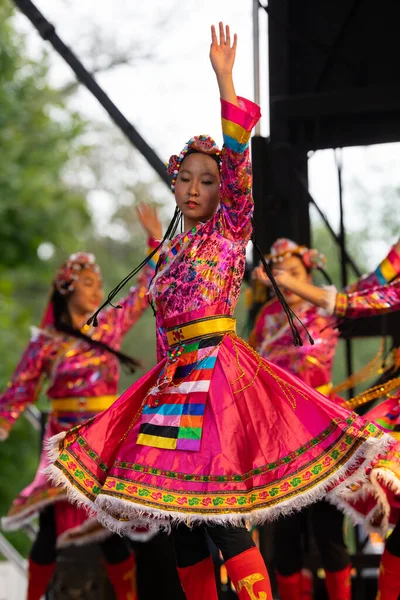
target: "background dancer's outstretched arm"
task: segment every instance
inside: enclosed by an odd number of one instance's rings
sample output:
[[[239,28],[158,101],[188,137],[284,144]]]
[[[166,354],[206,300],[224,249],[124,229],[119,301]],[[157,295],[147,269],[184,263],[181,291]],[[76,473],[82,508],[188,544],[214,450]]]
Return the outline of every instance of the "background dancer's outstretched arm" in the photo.
[[[389,291],[386,286],[400,274],[400,240],[390,251],[388,255],[373,272],[347,287],[342,293],[338,293],[334,288],[324,288],[316,286],[311,283],[300,281],[287,272],[278,270],[274,271],[275,277],[279,285],[317,306],[321,307],[339,316],[354,317],[353,307],[357,304],[363,313],[356,316],[370,316],[377,313],[378,306],[369,303],[374,301],[372,289],[381,289],[381,294],[386,295],[390,293],[386,304],[379,305],[379,312],[388,312],[396,310],[396,292],[392,285]],[[261,267],[257,267],[253,272],[255,278],[268,286],[269,281]],[[344,314],[340,307],[345,300],[349,313]]]

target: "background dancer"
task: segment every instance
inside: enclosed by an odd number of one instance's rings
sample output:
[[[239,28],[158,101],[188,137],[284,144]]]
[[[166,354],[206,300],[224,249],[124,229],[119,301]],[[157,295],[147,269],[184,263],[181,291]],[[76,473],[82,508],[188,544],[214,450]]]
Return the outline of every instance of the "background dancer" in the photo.
[[[312,595],[309,574],[302,572],[304,551],[302,540],[310,521],[326,575],[326,586],[330,600],[351,600],[351,569],[350,560],[344,538],[343,523],[344,515],[328,502],[319,502],[300,513],[279,519],[274,525],[274,556],[278,574],[277,579],[281,600],[302,600],[307,592]],[[293,346],[292,339],[285,314],[278,300],[274,298],[259,311],[249,342],[263,357],[297,375],[300,379],[330,398],[332,390],[331,376],[338,339],[337,319],[326,311],[284,288],[283,293],[287,302],[307,328],[314,340],[314,345],[310,345],[305,337],[303,346]],[[289,273],[299,284],[312,285],[312,272],[318,270],[324,273],[325,257],[315,249],[310,249],[287,239],[279,239],[272,245],[270,254],[266,257],[274,271]],[[391,278],[400,272],[400,242],[397,248],[393,248],[376,270],[352,285],[350,289],[365,289],[378,285],[384,276]],[[261,266],[253,271],[255,278],[270,286],[270,282]],[[342,398],[334,398],[335,401],[343,402]]]
[[[385,533],[390,524],[395,528],[388,539],[382,559],[379,580],[379,600],[397,600],[400,593],[400,579],[399,575],[400,561],[400,442],[375,462],[366,482],[360,483],[351,490],[344,490],[339,505],[348,509],[350,515],[359,522],[365,522],[368,529]],[[397,277],[392,283],[375,287],[371,289],[349,294],[320,289],[310,285],[304,286],[286,273],[277,273],[277,278],[281,285],[311,302],[335,313],[337,317],[354,319],[392,312],[400,310],[400,281]],[[399,395],[395,394],[367,415],[383,429],[392,433],[398,427],[399,411]],[[386,262],[380,273],[385,272],[387,277],[396,277],[398,259],[391,252],[392,264]],[[392,251],[398,256],[400,248],[399,242]],[[358,398],[349,405],[356,406],[361,404]],[[393,391],[400,382],[393,381]],[[368,391],[361,396],[368,397]]]
[[[97,520],[89,517],[86,510],[69,504],[64,491],[53,486],[42,471],[48,464],[46,441],[52,436],[84,421],[110,406],[116,398],[119,375],[119,362],[134,369],[139,363],[119,351],[122,340],[148,306],[148,285],[154,273],[155,259],[147,263],[138,283],[120,303],[122,310],[109,309],[102,314],[97,330],[85,325],[89,315],[99,306],[103,298],[103,287],[100,270],[93,255],[80,252],[71,256],[58,270],[53,282],[51,297],[41,327],[33,331],[33,336],[6,390],[0,398],[0,439],[6,439],[14,422],[28,405],[36,400],[43,379],[47,379],[47,394],[51,402],[51,410],[45,432],[40,462],[34,481],[17,496],[6,518],[2,520],[3,527],[10,530],[19,528],[39,515],[39,531],[29,556],[28,600],[39,600],[46,590],[55,570],[57,549],[73,544],[81,544],[99,541],[104,555],[107,572],[118,600],[136,599],[134,573],[134,557],[126,541],[100,526]],[[138,218],[149,237],[149,252],[153,252],[162,236],[161,226],[155,210],[142,204],[137,210]]]

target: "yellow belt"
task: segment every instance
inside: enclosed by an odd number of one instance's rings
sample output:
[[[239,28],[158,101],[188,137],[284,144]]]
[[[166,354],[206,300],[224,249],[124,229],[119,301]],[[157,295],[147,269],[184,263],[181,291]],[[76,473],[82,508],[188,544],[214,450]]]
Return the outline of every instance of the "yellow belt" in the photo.
[[[333,383],[329,382],[331,383],[324,384],[315,388],[315,390],[324,395],[328,397],[330,396],[333,389]]]
[[[68,398],[52,399],[51,403],[52,411],[56,413],[61,412],[100,412],[110,407],[119,396],[113,395],[104,395],[106,396],[88,397],[74,397]]]
[[[212,317],[204,318],[204,320],[194,321],[167,330],[167,337],[170,348],[179,343],[199,338],[211,336],[215,334],[221,334],[236,331],[236,320],[229,316],[216,316]]]

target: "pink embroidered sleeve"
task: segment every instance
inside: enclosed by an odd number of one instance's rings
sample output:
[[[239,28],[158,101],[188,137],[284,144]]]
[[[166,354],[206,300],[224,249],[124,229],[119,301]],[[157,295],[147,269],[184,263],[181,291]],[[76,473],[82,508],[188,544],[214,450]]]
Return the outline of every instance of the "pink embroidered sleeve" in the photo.
[[[25,351],[6,389],[0,397],[0,428],[9,431],[15,422],[28,405],[35,402],[39,387],[41,376],[44,371],[44,362],[46,357],[47,349],[46,339],[43,335],[31,340]]]
[[[392,312],[400,311],[400,280],[397,280],[392,283],[360,292],[349,294],[338,293],[336,299],[335,312],[339,317],[356,318],[367,317]]]
[[[104,327],[113,329],[113,335],[116,342],[121,341],[123,337],[134,325],[149,305],[148,289],[155,272],[155,268],[158,260],[158,253],[156,253],[139,274],[137,285],[130,288],[128,295],[116,303],[123,308],[116,309],[110,306],[104,313],[100,313],[99,324]],[[148,255],[160,244],[151,237],[148,242]]]
[[[260,118],[260,108],[251,101],[238,97],[239,107],[221,99],[221,110],[224,145],[222,153],[221,182],[221,205],[219,225],[222,234],[229,239],[238,240],[249,240],[251,233],[251,219],[253,212],[253,201],[251,192],[252,182],[252,172],[249,154],[249,142],[252,129]]]
[[[349,285],[344,291],[347,294],[358,291],[358,292],[389,283],[400,275],[400,255],[396,252],[395,247],[392,247],[389,253],[373,272],[368,275],[364,276],[357,281]]]

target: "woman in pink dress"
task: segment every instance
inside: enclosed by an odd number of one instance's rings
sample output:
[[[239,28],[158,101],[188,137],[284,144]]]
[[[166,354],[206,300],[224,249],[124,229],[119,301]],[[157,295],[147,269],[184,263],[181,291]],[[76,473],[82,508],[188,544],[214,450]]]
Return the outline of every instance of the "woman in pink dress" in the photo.
[[[351,486],[342,485],[335,499],[337,504],[346,510],[355,521],[364,523],[368,530],[386,533],[389,527],[395,527],[387,542],[382,559],[379,581],[379,600],[397,600],[400,593],[400,523],[400,441],[385,454],[380,455],[373,464],[366,479]],[[300,283],[283,271],[275,275],[281,285],[316,305],[322,307],[340,318],[355,319],[393,312],[400,310],[400,280],[397,276],[399,265],[398,255],[400,248],[400,241],[391,253],[392,262],[384,262],[378,274],[380,280],[396,277],[391,283],[378,286],[362,291],[356,291],[349,294],[336,292],[331,290],[323,290],[309,284]],[[394,378],[388,388],[388,398],[377,407],[368,413],[368,418],[377,423],[381,428],[398,439],[400,393],[399,395],[400,378]],[[371,390],[363,393],[366,399],[372,396]],[[353,405],[363,403],[356,401]]]
[[[180,577],[187,599],[218,599],[212,561],[208,550],[206,532],[222,551],[228,573],[240,599],[257,598],[272,599],[267,569],[245,526],[246,519],[254,524],[312,503],[345,480],[358,480],[377,453],[392,443],[392,439],[370,423],[336,405],[287,372],[265,360],[236,335],[233,314],[240,291],[245,265],[245,252],[252,230],[251,168],[248,145],[251,131],[261,115],[257,105],[236,95],[232,77],[236,48],[236,35],[231,45],[230,31],[220,23],[219,40],[213,27],[210,56],[220,90],[224,146],[221,152],[211,138],[203,135],[192,138],[180,154],[170,158],[169,168],[177,206],[184,219],[184,232],[163,245],[157,271],[149,291],[155,307],[159,364],[124,393],[108,410],[87,423],[53,439],[52,477],[70,491],[70,496],[95,512],[102,523],[119,533],[128,532],[137,522],[172,531]]]
[[[276,297],[268,302],[259,312],[249,342],[263,357],[294,374],[306,383],[326,396],[331,397],[332,387],[332,368],[338,340],[338,319],[322,308],[305,300],[288,289],[283,289],[284,297],[310,333],[314,341],[314,345],[307,344],[307,339],[303,336],[304,346],[294,346],[284,311]],[[306,511],[277,520],[274,529],[274,545],[280,600],[300,600],[305,597],[306,590],[312,587],[308,573],[303,572],[303,533],[310,520],[326,576],[325,582],[330,600],[351,600],[351,565],[343,534],[343,514],[328,502],[317,502]],[[318,270],[324,273],[325,257],[316,250],[301,246],[290,240],[284,238],[278,240],[272,245],[270,254],[266,257],[274,271],[288,273],[299,284],[312,285],[312,272]],[[400,270],[400,242],[397,249],[393,248],[376,270],[351,286],[351,290],[361,291],[391,280]],[[258,266],[254,271],[254,277],[265,284],[271,285],[263,269]],[[342,398],[330,398],[342,404]],[[330,286],[332,293],[336,293],[336,289]]]
[[[107,572],[112,583],[118,600],[136,599],[134,573],[134,558],[129,548],[122,539],[103,527],[83,509],[67,502],[65,491],[52,485],[43,471],[49,464],[46,451],[46,444],[50,437],[85,421],[109,407],[116,399],[119,376],[119,362],[134,368],[137,363],[119,351],[124,336],[137,321],[148,306],[147,290],[155,269],[155,262],[148,262],[138,283],[120,303],[124,310],[116,311],[111,309],[102,313],[97,330],[85,325],[88,317],[101,302],[103,297],[101,273],[93,255],[81,252],[72,255],[58,270],[53,282],[51,299],[40,328],[34,330],[32,338],[7,388],[0,397],[0,439],[6,439],[14,423],[27,406],[35,401],[43,379],[47,380],[47,394],[52,405],[45,432],[40,462],[34,481],[17,496],[2,523],[4,530],[15,530],[39,516],[39,531],[30,553],[29,564],[28,600],[39,600],[46,590],[55,568],[57,549],[73,544],[82,544],[99,541],[103,551]],[[153,253],[162,235],[161,227],[156,214],[151,208],[144,205],[138,211],[139,219],[149,235],[149,253]]]

